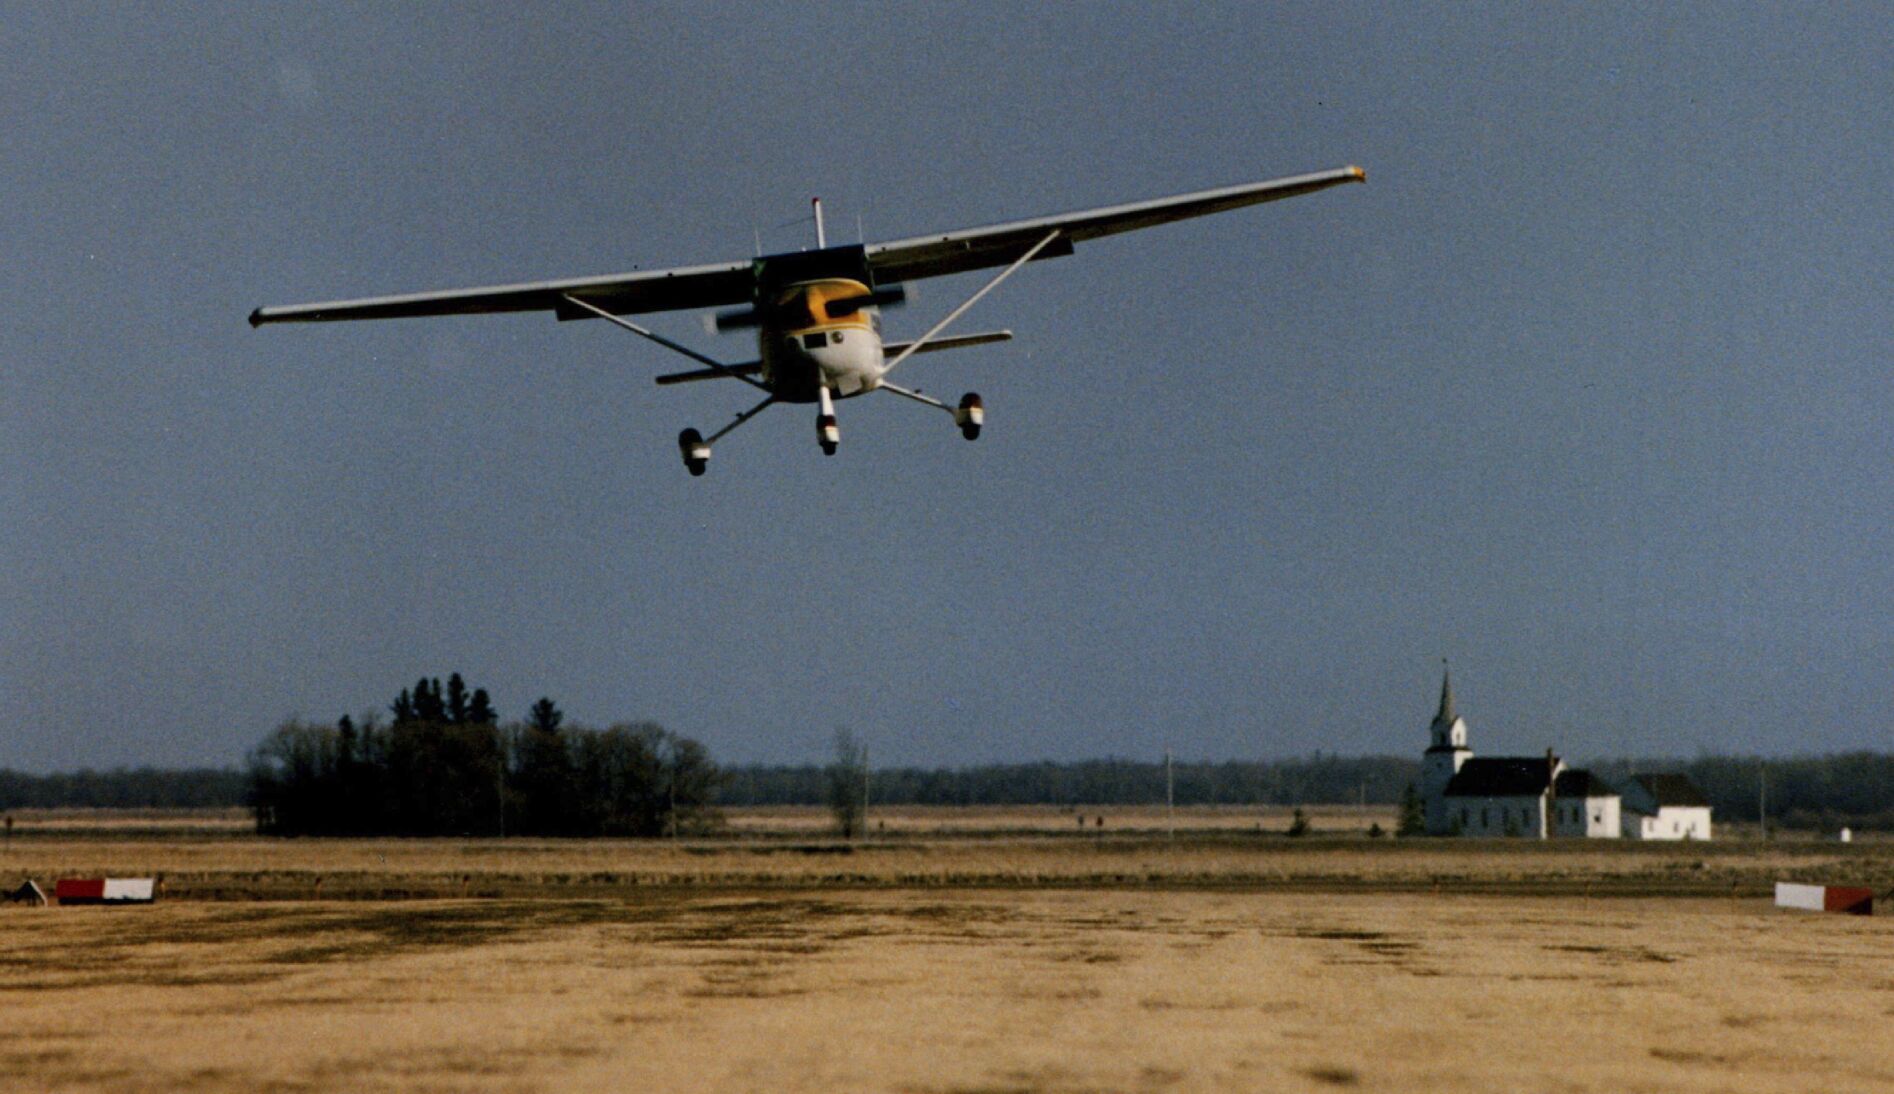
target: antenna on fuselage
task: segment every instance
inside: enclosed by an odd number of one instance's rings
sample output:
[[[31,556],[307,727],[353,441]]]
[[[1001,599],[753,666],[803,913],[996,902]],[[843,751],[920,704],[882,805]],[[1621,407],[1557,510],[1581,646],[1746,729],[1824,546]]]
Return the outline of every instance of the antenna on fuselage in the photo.
[[[815,225],[818,249],[825,249],[826,243],[821,201],[820,197],[815,197],[811,199]]]

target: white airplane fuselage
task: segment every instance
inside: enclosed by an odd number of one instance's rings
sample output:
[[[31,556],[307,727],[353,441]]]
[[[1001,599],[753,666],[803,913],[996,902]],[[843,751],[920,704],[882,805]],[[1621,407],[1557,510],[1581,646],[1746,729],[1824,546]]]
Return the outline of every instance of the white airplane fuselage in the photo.
[[[861,282],[843,278],[828,278],[784,286],[770,303],[769,313],[775,320],[759,327],[759,351],[763,379],[781,403],[817,403],[822,385],[828,387],[832,398],[848,398],[878,389],[884,370],[884,354],[876,308],[860,307],[831,315],[826,304],[866,295],[870,288]]]

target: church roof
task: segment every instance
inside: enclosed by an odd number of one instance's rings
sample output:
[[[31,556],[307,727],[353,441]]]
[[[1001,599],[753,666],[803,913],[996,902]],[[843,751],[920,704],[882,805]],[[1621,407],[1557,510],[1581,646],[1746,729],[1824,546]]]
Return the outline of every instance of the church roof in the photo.
[[[1467,760],[1444,788],[1443,795],[1458,797],[1531,797],[1543,794],[1548,787],[1550,767],[1545,757],[1476,757]],[[1556,798],[1584,798],[1617,796],[1617,792],[1601,778],[1581,769],[1565,769],[1560,771],[1553,787]]]
[[[1672,773],[1634,775],[1630,778],[1639,785],[1654,799],[1660,808],[1664,806],[1707,806],[1711,804],[1700,788],[1685,775]]]
[[[1541,795],[1547,788],[1552,770],[1545,757],[1475,757],[1467,760],[1444,788],[1443,795],[1451,797],[1527,797]]]
[[[1568,769],[1560,773],[1555,783],[1555,796],[1563,798],[1618,797],[1617,791],[1603,780],[1582,769]]]

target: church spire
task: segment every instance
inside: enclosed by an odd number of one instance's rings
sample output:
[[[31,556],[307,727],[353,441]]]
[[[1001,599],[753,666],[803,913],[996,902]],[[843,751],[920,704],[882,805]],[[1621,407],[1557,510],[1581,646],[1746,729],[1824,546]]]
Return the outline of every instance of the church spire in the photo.
[[[1444,658],[1443,660],[1443,678],[1438,712],[1435,721],[1436,725],[1450,726],[1457,718],[1451,685],[1450,672]]]

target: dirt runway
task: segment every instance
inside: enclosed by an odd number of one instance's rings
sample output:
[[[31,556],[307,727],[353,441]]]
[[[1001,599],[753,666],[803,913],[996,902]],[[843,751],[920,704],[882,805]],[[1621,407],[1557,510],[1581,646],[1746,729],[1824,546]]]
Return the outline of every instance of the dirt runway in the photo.
[[[1756,900],[1172,891],[879,891],[751,893],[654,892],[618,900],[176,903],[144,909],[5,909],[0,914],[0,1086],[7,1089],[613,1091],[634,1089],[935,1092],[1177,1090],[1787,1091],[1894,1088],[1894,972],[1887,920],[1783,914]]]

